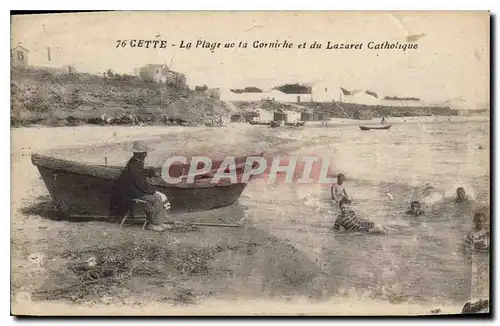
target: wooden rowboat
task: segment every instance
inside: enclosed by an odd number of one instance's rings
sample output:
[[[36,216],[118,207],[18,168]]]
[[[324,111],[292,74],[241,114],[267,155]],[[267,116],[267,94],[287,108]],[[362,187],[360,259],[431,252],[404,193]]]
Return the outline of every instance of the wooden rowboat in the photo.
[[[37,154],[32,154],[31,159],[33,164],[37,167],[57,209],[65,216],[79,215],[100,216],[109,214],[110,202],[115,187],[115,183],[121,173],[122,167],[113,166],[91,165],[68,161]],[[172,211],[187,212],[210,210],[231,205],[238,200],[247,184],[240,181],[244,166],[242,157],[236,159],[237,163],[237,171],[238,183],[231,183],[226,177],[215,183],[211,182],[216,169],[195,178],[193,182],[187,182],[187,175],[181,174],[182,181],[177,184],[168,184],[158,175],[162,168],[152,167],[146,167],[145,170],[150,183],[154,189],[167,195],[170,202]],[[220,165],[221,161],[213,163],[213,168]],[[178,172],[185,171],[182,169],[177,169],[174,164],[173,169]],[[171,177],[176,177],[175,173],[171,173]]]
[[[375,125],[371,126],[367,126],[359,125],[359,128],[364,131],[371,130],[386,130],[390,129],[392,125],[385,125],[377,126]]]

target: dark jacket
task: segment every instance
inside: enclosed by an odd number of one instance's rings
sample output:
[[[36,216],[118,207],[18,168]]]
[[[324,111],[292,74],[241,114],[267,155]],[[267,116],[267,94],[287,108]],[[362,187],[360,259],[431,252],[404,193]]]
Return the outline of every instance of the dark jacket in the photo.
[[[132,157],[122,171],[114,186],[113,195],[111,199],[110,209],[110,213],[120,215],[125,213],[129,208],[131,204],[129,200],[139,198],[145,195],[152,195],[156,192],[149,183],[146,177],[146,172],[144,168],[144,162]]]

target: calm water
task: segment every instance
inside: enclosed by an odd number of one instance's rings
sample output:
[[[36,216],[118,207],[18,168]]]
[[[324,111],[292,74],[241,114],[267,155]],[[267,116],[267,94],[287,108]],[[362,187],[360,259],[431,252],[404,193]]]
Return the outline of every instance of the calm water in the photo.
[[[470,297],[470,265],[465,264],[459,247],[472,224],[472,211],[476,209],[469,205],[458,206],[452,201],[457,187],[462,186],[481,205],[488,208],[489,198],[489,123],[478,123],[450,123],[395,125],[388,131],[361,131],[354,125],[335,128],[272,129],[262,129],[263,133],[270,137],[315,143],[314,147],[303,148],[299,153],[312,152],[330,156],[333,162],[333,171],[346,173],[348,193],[354,198],[353,207],[361,217],[370,219],[378,223],[392,226],[393,232],[387,235],[360,235],[334,234],[328,230],[335,218],[335,210],[329,202],[329,188],[312,185],[291,185],[269,186],[258,180],[251,182],[240,201],[250,207],[247,218],[257,226],[293,243],[310,257],[312,263],[317,264],[325,274],[319,281],[326,295],[352,294],[365,296],[390,298],[397,296],[406,301],[462,302]],[[409,218],[404,213],[412,200],[421,200],[424,204],[425,216]],[[428,184],[433,187],[432,191],[423,191]]]

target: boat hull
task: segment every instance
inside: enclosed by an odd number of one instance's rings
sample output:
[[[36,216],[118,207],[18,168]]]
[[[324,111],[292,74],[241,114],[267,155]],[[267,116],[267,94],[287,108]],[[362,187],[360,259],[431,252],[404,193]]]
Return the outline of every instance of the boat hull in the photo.
[[[286,126],[290,126],[299,127],[304,126],[306,122],[304,121],[299,121],[301,122],[293,123],[289,122],[285,123]]]
[[[377,126],[365,126],[359,125],[359,128],[364,131],[371,130],[387,130],[391,128],[392,126],[393,125]]]
[[[249,121],[249,124],[254,125],[271,125],[271,122],[265,122],[253,121]]]
[[[92,166],[37,156],[32,156],[32,162],[37,167],[58,211],[66,216],[79,215],[100,216],[109,214],[110,203],[116,181],[122,170],[115,167]],[[171,210],[175,212],[191,212],[208,210],[228,206],[237,201],[248,183],[236,183],[222,182],[215,184],[211,183],[211,178],[198,179],[193,183],[168,184],[159,177],[149,177],[150,183],[154,189],[167,195],[171,205]]]

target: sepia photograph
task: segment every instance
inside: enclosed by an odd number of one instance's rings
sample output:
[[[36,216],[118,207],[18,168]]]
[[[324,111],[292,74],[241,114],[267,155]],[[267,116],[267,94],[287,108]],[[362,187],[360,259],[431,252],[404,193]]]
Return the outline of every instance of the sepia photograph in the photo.
[[[491,186],[490,11],[99,11],[63,13],[18,13],[10,15],[10,104],[11,170],[10,263],[11,315],[19,316],[386,316],[490,315],[490,192]]]

